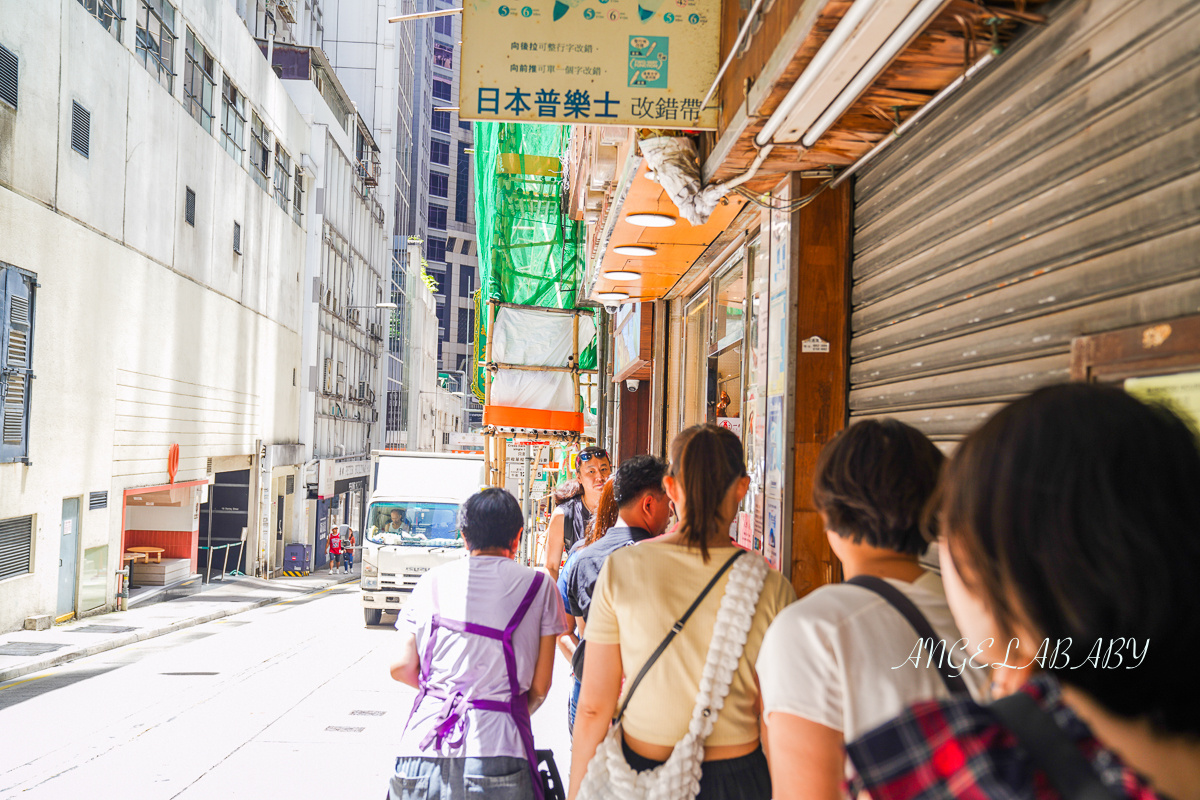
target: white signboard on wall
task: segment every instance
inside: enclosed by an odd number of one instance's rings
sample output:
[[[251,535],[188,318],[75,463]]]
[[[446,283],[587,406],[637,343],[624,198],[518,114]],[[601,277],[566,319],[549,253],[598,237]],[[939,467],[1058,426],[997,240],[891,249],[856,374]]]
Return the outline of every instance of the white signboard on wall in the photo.
[[[699,106],[717,73],[722,7],[718,0],[464,0],[459,113],[463,119],[701,129],[716,129],[717,113],[715,101],[704,111]]]

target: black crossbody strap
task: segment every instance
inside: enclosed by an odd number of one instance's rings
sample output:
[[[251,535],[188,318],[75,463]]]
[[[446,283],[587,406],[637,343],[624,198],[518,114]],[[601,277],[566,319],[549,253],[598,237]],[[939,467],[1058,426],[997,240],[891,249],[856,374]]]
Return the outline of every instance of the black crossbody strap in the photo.
[[[872,591],[879,595],[904,617],[921,639],[933,642],[935,649],[938,636],[932,626],[912,601],[900,591],[883,579],[868,575],[859,575],[846,582]],[[944,683],[951,694],[969,694],[969,690],[965,681],[960,674],[954,674],[951,670],[946,658],[941,658],[936,665]]]
[[[1025,692],[1017,692],[992,703],[988,707],[1017,739],[1058,792],[1066,800],[1115,800],[1118,796],[1103,784],[1090,763],[1059,727],[1048,713],[1039,707],[1035,699]]]
[[[675,637],[683,628],[686,622],[721,578],[745,551],[739,549],[717,572],[696,598],[683,615],[675,622],[670,630],[643,666],[631,684],[627,694],[614,719],[614,723],[619,722],[638,686],[649,670]]]

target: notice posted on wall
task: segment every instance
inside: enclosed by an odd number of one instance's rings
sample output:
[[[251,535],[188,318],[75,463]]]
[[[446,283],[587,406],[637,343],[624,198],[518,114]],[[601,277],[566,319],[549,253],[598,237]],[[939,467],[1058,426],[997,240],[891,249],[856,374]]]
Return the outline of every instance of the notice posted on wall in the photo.
[[[1200,372],[1188,372],[1161,376],[1130,378],[1125,380],[1123,389],[1132,395],[1146,402],[1163,404],[1190,423],[1195,431],[1200,432]]]
[[[700,106],[717,72],[722,8],[718,0],[468,0],[464,1],[459,112],[462,119],[698,129],[716,129],[717,103]]]
[[[763,555],[772,569],[778,570],[780,566],[781,537],[783,528],[782,523],[782,503],[777,499],[768,497],[766,500],[764,518],[764,544]]]

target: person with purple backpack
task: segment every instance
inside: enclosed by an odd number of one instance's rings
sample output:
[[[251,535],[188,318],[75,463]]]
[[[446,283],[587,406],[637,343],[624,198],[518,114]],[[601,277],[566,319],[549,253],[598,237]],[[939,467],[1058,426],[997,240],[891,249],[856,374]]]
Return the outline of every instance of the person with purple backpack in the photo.
[[[503,489],[488,488],[472,496],[460,508],[459,525],[469,556],[435,568],[421,577],[397,624],[403,639],[400,657],[391,667],[392,678],[419,690],[401,738],[395,772],[390,782],[388,800],[426,800],[486,795],[491,800],[511,800],[544,797],[529,718],[547,696],[551,683],[556,639],[568,629],[556,583],[546,574],[517,564],[513,559],[524,524],[517,499]]]

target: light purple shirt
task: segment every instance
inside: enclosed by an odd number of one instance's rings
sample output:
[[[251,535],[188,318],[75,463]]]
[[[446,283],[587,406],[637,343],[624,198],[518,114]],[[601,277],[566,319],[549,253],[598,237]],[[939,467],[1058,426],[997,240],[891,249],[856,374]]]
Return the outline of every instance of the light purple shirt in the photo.
[[[437,580],[437,611],[444,620],[462,620],[503,630],[528,590],[535,571],[502,557],[470,556],[433,569],[419,580],[397,623],[399,632],[416,636],[418,654],[424,659],[433,617],[433,578]],[[431,684],[441,686],[453,685],[471,699],[508,700],[509,686],[502,642],[442,628],[438,629],[434,656],[428,672]],[[460,746],[422,751],[418,745],[432,727],[444,700],[427,696],[410,720],[396,755],[403,757],[526,757],[519,732],[509,713],[471,708],[466,713],[466,734]],[[566,633],[562,604],[554,581],[547,575],[512,639],[521,691],[526,693],[531,685],[542,636]]]

